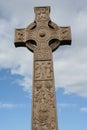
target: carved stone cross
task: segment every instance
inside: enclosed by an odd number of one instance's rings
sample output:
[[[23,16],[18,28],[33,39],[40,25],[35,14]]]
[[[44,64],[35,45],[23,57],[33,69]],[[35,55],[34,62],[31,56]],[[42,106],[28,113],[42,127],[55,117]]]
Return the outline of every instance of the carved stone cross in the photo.
[[[33,95],[32,102],[32,130],[58,130],[57,116],[56,109],[56,100],[54,82],[54,76],[53,67],[52,52],[54,51],[61,45],[70,45],[71,43],[71,32],[70,27],[60,27],[51,21],[49,14],[50,14],[50,7],[46,6],[48,7],[36,7],[34,8],[35,14],[35,21],[32,23],[26,28],[20,29],[16,29],[15,32],[15,47],[27,47],[30,51],[34,52],[34,65],[33,84],[33,92],[32,97]]]

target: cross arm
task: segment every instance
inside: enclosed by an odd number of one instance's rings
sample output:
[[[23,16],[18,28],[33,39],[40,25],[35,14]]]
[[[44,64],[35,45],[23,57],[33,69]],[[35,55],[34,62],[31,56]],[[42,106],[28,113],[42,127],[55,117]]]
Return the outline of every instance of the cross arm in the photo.
[[[59,40],[61,45],[63,44],[67,45],[71,45],[71,30],[70,26],[65,27],[61,27],[55,24],[54,22],[50,21],[49,23],[49,27],[54,29],[53,33],[52,34],[53,39],[58,39]]]
[[[49,43],[50,46],[53,52],[54,51],[60,46],[63,45],[71,45],[71,30],[70,26],[66,27],[61,27],[55,24],[54,22],[50,21],[49,23],[49,27],[53,29],[52,33],[51,34],[51,39]]]
[[[70,26],[66,27],[60,27],[59,31],[57,31],[61,33],[58,35],[58,37],[60,41],[60,45],[71,45],[71,30]]]
[[[35,43],[32,39],[31,41],[31,31],[29,30],[32,30],[35,26],[36,28],[36,23],[35,22],[31,23],[27,28],[18,29],[15,29],[15,36],[14,41],[15,47],[26,47],[32,52],[33,52],[35,47]]]
[[[15,37],[14,41],[15,47],[25,47],[25,28],[21,29],[15,29]]]

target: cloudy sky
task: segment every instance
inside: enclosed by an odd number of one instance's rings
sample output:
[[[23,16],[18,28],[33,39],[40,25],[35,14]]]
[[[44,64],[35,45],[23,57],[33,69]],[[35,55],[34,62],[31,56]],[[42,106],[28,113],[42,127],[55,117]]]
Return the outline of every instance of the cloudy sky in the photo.
[[[53,54],[54,63],[55,77],[56,94],[59,129],[60,130],[87,130],[87,42],[87,0],[82,0],[78,1],[74,0],[30,0],[0,0],[0,130],[27,130],[31,129],[31,110],[32,88],[32,80],[33,58],[33,54],[25,48],[14,48],[14,32],[15,28],[23,28],[28,26],[32,22],[33,22],[35,17],[33,8],[36,6],[51,6],[51,12],[50,16],[52,21],[54,21],[57,25],[62,26],[71,26],[72,36],[72,46],[63,46],[58,48]]]

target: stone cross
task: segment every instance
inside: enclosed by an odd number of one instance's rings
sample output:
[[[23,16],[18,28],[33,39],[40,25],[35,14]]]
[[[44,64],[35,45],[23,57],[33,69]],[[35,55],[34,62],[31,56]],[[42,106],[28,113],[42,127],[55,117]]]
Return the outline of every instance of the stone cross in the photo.
[[[16,29],[15,32],[15,47],[27,47],[30,51],[34,52],[34,65],[33,84],[32,105],[32,130],[58,130],[57,114],[56,109],[56,98],[55,94],[54,77],[53,65],[52,52],[56,50],[59,46],[64,45],[70,45],[71,43],[71,32],[70,27],[60,27],[51,21],[49,14],[50,14],[50,7],[48,6],[46,7],[36,7],[34,8],[35,14],[35,18],[34,22],[30,24],[27,28],[20,29]]]

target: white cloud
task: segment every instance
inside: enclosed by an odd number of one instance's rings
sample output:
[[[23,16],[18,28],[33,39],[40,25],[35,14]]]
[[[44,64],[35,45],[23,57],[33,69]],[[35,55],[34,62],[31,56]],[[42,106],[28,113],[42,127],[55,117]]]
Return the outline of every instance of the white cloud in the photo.
[[[0,109],[9,109],[18,108],[22,108],[26,106],[23,104],[18,104],[6,103],[1,103],[0,101]]]
[[[31,94],[32,85],[31,80],[29,77],[24,77],[24,79],[22,80],[18,80],[18,82],[22,87],[23,85],[23,90],[30,93]]]
[[[76,104],[70,103],[58,103],[58,107],[61,108],[67,108],[76,107]]]
[[[84,107],[80,108],[80,111],[85,112],[87,113],[87,107]]]
[[[9,69],[11,70],[11,74],[18,74],[23,76],[24,78],[23,80],[18,82],[23,88],[24,90],[29,92],[30,91],[30,87],[32,83],[32,72],[33,64],[32,66],[33,60],[33,56],[31,52],[24,48],[17,48],[17,50],[14,46],[14,28],[18,28],[25,27],[34,20],[34,14],[33,7],[39,5],[50,5],[51,7],[51,19],[55,21],[58,25],[64,26],[66,25],[70,25],[72,29],[72,44],[69,48],[68,46],[60,47],[54,54],[54,58],[55,78],[56,86],[62,88],[64,88],[64,93],[74,93],[79,95],[80,96],[87,97],[87,78],[86,80],[87,74],[87,59],[86,61],[87,53],[87,43],[86,45],[87,37],[87,9],[85,8],[87,1],[85,0],[84,1],[84,5],[82,0],[81,0],[79,4],[76,4],[79,2],[73,1],[64,1],[63,4],[61,0],[61,2],[55,1],[55,4],[53,4],[54,1],[50,2],[50,0],[43,2],[39,0],[38,2],[36,1],[28,1],[26,0],[20,1],[15,0],[11,1],[11,0],[7,3],[6,0],[1,0],[0,7],[0,59],[0,69]],[[72,4],[72,2],[75,2],[75,5]],[[21,3],[21,6],[18,5]]]
[[[87,63],[80,62],[78,58],[76,58],[81,54],[77,54],[78,56],[74,57],[74,58],[73,60],[71,56],[71,59],[66,59],[66,61],[62,59],[59,60],[61,61],[56,61],[55,65],[54,63],[55,71],[55,78],[56,86],[61,88],[61,87],[65,89],[64,93],[66,94],[69,93],[74,93],[84,97],[87,97],[87,81],[86,76],[87,78],[87,73],[86,66],[87,68]],[[60,58],[59,56],[58,58]]]
[[[61,103],[57,103],[57,108],[60,114],[62,110],[63,109],[68,109],[66,110],[71,109],[78,107],[76,106],[78,105],[71,103],[63,102]]]

